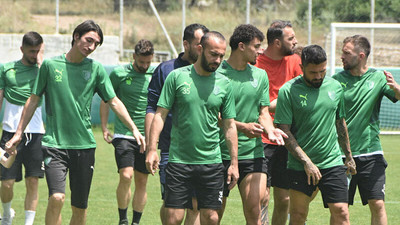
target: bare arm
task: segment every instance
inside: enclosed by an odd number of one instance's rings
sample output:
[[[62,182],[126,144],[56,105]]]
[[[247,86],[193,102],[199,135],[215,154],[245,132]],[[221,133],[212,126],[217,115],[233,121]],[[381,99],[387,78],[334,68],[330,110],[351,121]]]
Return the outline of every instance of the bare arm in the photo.
[[[272,101],[271,100],[269,108],[269,112],[274,113],[275,113],[277,103],[277,99],[276,99]]]
[[[22,136],[25,129],[32,117],[37,107],[40,100],[40,97],[36,95],[32,94],[28,99],[25,104],[22,113],[21,118],[16,131],[13,137],[6,143],[5,148],[6,146],[6,151],[11,155],[14,153],[13,148],[14,148],[18,145],[21,140],[21,136]]]
[[[264,128],[265,133],[268,135],[269,140],[278,144],[279,145],[284,145],[285,143],[283,138],[287,138],[288,136],[280,129],[274,127],[272,118],[269,113],[269,107],[267,106],[262,106],[260,109],[259,121],[260,123]]]
[[[148,143],[150,135],[150,130],[153,119],[155,114],[152,112],[148,112],[147,114],[146,112],[145,121],[145,131],[146,143],[147,145],[150,143]]]
[[[238,141],[236,125],[234,119],[222,119],[224,133],[225,135],[226,143],[230,152],[231,163],[227,173],[227,182],[229,185],[229,189],[232,189],[236,184],[239,178],[238,165]]]
[[[107,127],[108,120],[109,114],[109,105],[105,103],[105,102],[101,100],[100,107],[100,113],[101,125],[103,133],[103,137],[104,139],[107,143],[111,143],[112,141],[113,136],[109,131]]]
[[[134,123],[130,117],[130,116],[124,105],[119,99],[118,97],[114,97],[108,101],[108,104],[118,117],[124,124],[126,126],[133,132],[133,135],[140,146],[141,152],[145,151],[146,145],[144,137],[139,131]]]
[[[1,112],[3,102],[4,94],[4,89],[0,89],[0,110]]]
[[[346,157],[345,164],[348,168],[347,172],[353,175],[356,174],[356,165],[352,156],[349,139],[347,127],[347,125],[344,118],[342,118],[336,120],[336,126],[338,137],[338,142]]]
[[[297,142],[290,130],[291,126],[292,125],[284,124],[278,124],[278,126],[281,130],[287,134],[288,138],[285,139],[285,146],[292,155],[301,162],[304,166],[305,171],[307,175],[308,180],[308,184],[311,185],[311,178],[312,180],[312,184],[314,185],[318,184],[318,183],[322,176],[318,168],[313,163],[309,157],[307,155],[302,149]]]
[[[400,100],[400,86],[395,80],[393,76],[390,72],[384,71],[384,73],[386,76],[387,84],[395,93],[395,97],[396,99]]]
[[[166,117],[167,117],[169,110],[161,107],[158,107],[156,112],[153,117],[148,138],[148,144],[146,160],[146,166],[148,171],[153,175],[155,175],[154,174],[158,168],[159,158],[157,152],[157,144],[159,137],[164,125]]]

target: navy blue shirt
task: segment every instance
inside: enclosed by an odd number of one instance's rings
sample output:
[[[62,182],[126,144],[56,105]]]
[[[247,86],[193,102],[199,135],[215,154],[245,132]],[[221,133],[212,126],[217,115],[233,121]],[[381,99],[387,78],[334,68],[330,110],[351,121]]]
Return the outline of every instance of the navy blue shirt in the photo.
[[[154,72],[150,83],[148,87],[148,105],[145,113],[155,113],[157,109],[157,105],[161,92],[163,86],[166,78],[169,74],[169,73],[175,69],[186,66],[191,64],[189,62],[182,59],[184,53],[180,53],[178,58],[167,61],[162,63],[156,68]],[[164,126],[159,138],[158,148],[164,153],[169,151],[170,141],[170,136],[172,125],[172,115],[170,111],[166,118]]]

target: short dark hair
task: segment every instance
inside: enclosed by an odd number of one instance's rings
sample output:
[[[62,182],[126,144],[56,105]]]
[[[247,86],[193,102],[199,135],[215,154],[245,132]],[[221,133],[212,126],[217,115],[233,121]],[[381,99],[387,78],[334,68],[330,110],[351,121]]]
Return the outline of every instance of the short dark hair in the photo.
[[[206,33],[202,36],[200,43],[200,44],[203,48],[204,50],[207,46],[208,44],[208,39],[211,37],[216,37],[224,41],[225,41],[225,38],[220,32],[216,31],[210,31]]]
[[[154,48],[152,42],[148,40],[142,39],[135,45],[135,54],[138,55],[146,56],[153,55],[154,53]]]
[[[43,39],[42,36],[38,33],[34,31],[31,31],[24,34],[22,41],[22,46],[37,46],[43,43]]]
[[[257,28],[254,26],[250,24],[243,24],[236,27],[231,37],[230,36],[230,40],[229,44],[232,50],[236,50],[238,48],[238,44],[241,42],[247,45],[248,44],[255,38],[259,39],[262,42],[265,38],[263,33]]]
[[[370,44],[368,40],[365,36],[359,35],[355,35],[353,36],[344,38],[343,44],[350,42],[352,43],[357,51],[361,52],[361,51],[365,53],[366,57],[368,58],[371,48]]]
[[[201,29],[202,30],[204,34],[210,31],[209,30],[206,26],[205,26],[201,24],[196,23],[186,26],[186,27],[184,31],[183,40],[185,41],[186,39],[190,44],[195,37],[195,32],[199,29]]]
[[[97,24],[92,20],[87,20],[77,26],[73,32],[72,36],[72,40],[71,44],[73,47],[74,43],[74,38],[75,34],[79,34],[79,38],[83,36],[85,34],[91,31],[92,31],[96,32],[99,36],[100,37],[100,41],[99,45],[101,45],[103,42],[103,33],[99,25]]]
[[[326,53],[322,47],[318,45],[309,45],[302,50],[301,59],[303,67],[307,66],[310,63],[317,65],[322,63],[326,61],[327,59]]]
[[[292,25],[290,21],[278,20],[276,20],[272,22],[267,32],[267,40],[268,44],[272,44],[275,39],[283,40],[283,30],[287,27],[293,28],[292,27]]]

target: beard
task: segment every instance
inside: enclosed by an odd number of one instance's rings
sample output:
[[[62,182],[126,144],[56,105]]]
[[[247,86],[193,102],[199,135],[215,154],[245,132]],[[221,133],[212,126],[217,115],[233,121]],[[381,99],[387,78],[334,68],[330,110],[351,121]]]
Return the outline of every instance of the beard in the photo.
[[[149,69],[148,68],[142,67],[137,64],[135,60],[135,67],[136,67],[138,71],[136,72],[145,73],[147,73],[145,72]]]
[[[189,57],[190,61],[194,62],[193,63],[197,61],[198,57],[198,56],[195,49],[192,49],[190,46],[189,51]]]
[[[282,49],[281,49],[284,56],[294,55],[292,54],[294,54],[294,50],[291,48],[289,48],[284,45],[282,45]]]
[[[201,66],[205,71],[210,72],[215,72],[218,68],[220,64],[216,63],[209,63],[206,58],[204,54],[205,53],[202,53],[201,58]],[[215,68],[210,67],[213,66],[214,64]]]
[[[316,88],[320,88],[322,84],[324,79],[323,78],[321,79],[313,79],[311,80],[307,79],[305,75],[303,76],[305,80],[305,81],[313,87]]]

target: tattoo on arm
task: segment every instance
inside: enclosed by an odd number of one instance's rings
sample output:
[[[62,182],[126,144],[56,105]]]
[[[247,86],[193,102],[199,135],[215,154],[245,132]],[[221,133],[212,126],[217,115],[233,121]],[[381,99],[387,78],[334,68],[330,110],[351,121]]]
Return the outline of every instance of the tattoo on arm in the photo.
[[[283,124],[278,124],[278,128],[279,128],[288,135],[288,138],[285,139],[285,146],[292,155],[301,162],[302,162],[303,165],[308,162],[310,162],[310,160],[309,158],[299,145],[293,134],[290,132],[291,125]]]
[[[346,156],[347,156],[351,155],[351,151],[348,134],[347,125],[344,118],[339,118],[341,119],[336,120],[336,126],[338,137],[338,141],[341,148]]]

